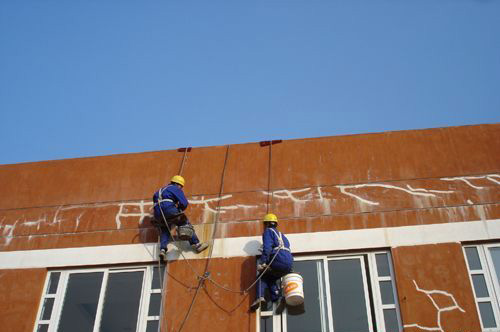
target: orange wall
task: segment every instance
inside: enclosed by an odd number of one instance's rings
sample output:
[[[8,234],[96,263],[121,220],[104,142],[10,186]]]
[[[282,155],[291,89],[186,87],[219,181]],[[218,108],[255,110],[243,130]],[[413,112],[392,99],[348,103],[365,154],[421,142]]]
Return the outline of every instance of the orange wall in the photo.
[[[500,124],[485,125],[405,131],[284,141],[277,144],[262,146],[258,143],[196,148],[186,153],[176,150],[9,165],[0,165],[0,246],[4,250],[21,250],[151,242],[156,241],[156,232],[150,223],[151,196],[153,192],[181,170],[187,181],[185,191],[192,203],[187,211],[191,221],[201,231],[201,225],[213,223],[216,218],[215,209],[220,205],[224,210],[219,216],[218,238],[260,234],[260,226],[255,223],[269,209],[287,222],[284,231],[291,232],[336,230],[387,227],[500,218],[500,192],[498,188],[500,165],[500,143]],[[468,183],[456,177],[473,176]]]
[[[33,331],[33,324],[36,319],[36,316],[45,281],[46,273],[46,269],[24,269],[22,270],[0,270],[0,322],[1,330],[5,332],[29,332]]]
[[[415,332],[422,331],[416,325],[431,328],[440,328],[444,331],[481,331],[481,328],[467,269],[461,245],[457,243],[450,243],[446,244],[414,246],[410,247],[399,247],[392,250],[401,313],[406,332]]]

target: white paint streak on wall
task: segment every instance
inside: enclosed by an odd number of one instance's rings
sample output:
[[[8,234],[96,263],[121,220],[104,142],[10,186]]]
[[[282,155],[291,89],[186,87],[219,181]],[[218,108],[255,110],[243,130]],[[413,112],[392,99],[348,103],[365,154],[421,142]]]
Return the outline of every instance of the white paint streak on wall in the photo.
[[[448,311],[458,310],[465,314],[465,310],[460,307],[452,294],[441,290],[427,290],[421,289],[418,285],[414,279],[413,282],[417,291],[424,293],[430,300],[437,311],[437,321],[438,327],[428,327],[422,326],[418,324],[408,324],[404,325],[404,329],[405,328],[415,327],[427,331],[436,331],[445,332],[442,326],[441,317],[441,313]],[[436,294],[447,296],[453,301],[453,306],[444,307],[440,308],[431,295]]]
[[[435,190],[431,190],[420,188],[413,188],[409,185],[407,185],[407,187],[410,191],[417,192],[422,192],[439,193],[446,194],[450,193],[454,193],[454,191],[445,191]]]
[[[317,190],[319,198],[323,208],[323,214],[327,215],[331,214],[330,200],[325,198],[323,195],[321,188],[322,187],[317,187]]]
[[[9,245],[12,240],[13,236],[13,232],[15,229],[18,222],[18,220],[16,220],[14,224],[10,225],[3,225],[3,235],[5,238],[4,246],[5,244],[5,246]]]
[[[469,176],[459,177],[445,178],[441,178],[441,180],[448,181],[461,181],[465,183],[471,187],[475,189],[484,189],[484,187],[474,185],[468,180],[485,179],[486,179],[496,184],[500,185],[500,181],[499,181],[494,178],[499,178],[500,180],[500,175],[496,174],[487,174],[489,175],[479,176]]]
[[[407,185],[407,188],[404,188],[392,185],[382,184],[360,184],[356,185],[340,185],[336,186],[342,193],[355,198],[360,201],[367,204],[374,205],[379,205],[379,202],[377,202],[365,199],[362,197],[351,192],[346,191],[346,189],[356,189],[370,187],[374,187],[391,189],[403,191],[407,193],[415,196],[432,197],[436,197],[435,193],[453,193],[453,191],[447,191],[431,190],[420,188],[413,188],[409,185]]]
[[[499,178],[500,180],[500,175],[494,174],[490,174],[492,175],[487,175],[486,177],[488,180],[493,182],[499,185],[500,185],[500,181],[498,181],[494,178]]]
[[[363,185],[350,186],[346,186],[338,185],[340,186],[335,186],[340,189],[341,193],[353,197],[358,200],[364,203],[372,205],[380,205],[378,204],[380,203],[368,200],[367,200],[359,196],[352,193],[346,191],[346,189],[354,188],[358,188],[361,186],[365,186]]]
[[[219,197],[212,198],[208,199],[205,199],[204,196],[201,196],[201,199],[193,199],[189,200],[189,204],[204,204],[204,214],[207,212],[217,213],[217,208],[211,208],[209,204],[211,202],[217,202],[226,199],[230,198],[234,195],[229,194]],[[241,208],[245,210],[259,207],[256,205],[234,204],[234,205],[222,206],[218,207],[220,213],[225,213],[229,210],[236,210]]]
[[[138,202],[129,202],[119,203],[119,210],[115,217],[115,222],[117,226],[117,230],[121,228],[121,217],[139,217],[139,223],[142,223],[142,221],[145,217],[150,215],[149,210],[146,214],[145,210],[145,206],[151,205],[152,207],[153,203],[151,202],[146,202],[142,200]],[[139,207],[140,211],[141,212],[137,213],[126,212],[126,207],[130,207],[129,206],[135,207]]]
[[[304,188],[302,189],[292,190],[288,190],[284,189],[271,192],[264,191],[263,194],[268,196],[271,195],[279,199],[289,199],[296,203],[306,202],[310,200],[311,196],[308,197],[308,199],[300,199],[295,197],[294,194],[304,192],[311,190],[311,188]]]

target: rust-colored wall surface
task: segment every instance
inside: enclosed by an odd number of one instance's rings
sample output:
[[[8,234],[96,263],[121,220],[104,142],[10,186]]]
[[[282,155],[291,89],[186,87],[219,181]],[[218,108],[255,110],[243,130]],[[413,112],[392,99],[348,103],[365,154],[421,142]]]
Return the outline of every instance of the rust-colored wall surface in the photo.
[[[457,242],[448,244],[426,245],[407,247],[399,247],[392,250],[395,269],[395,274],[400,307],[405,332],[416,332],[433,329],[449,332],[456,331],[481,331],[481,328],[462,248]]]
[[[0,270],[0,299],[0,329],[5,332],[29,332],[33,331],[33,323],[36,319],[36,316],[44,284],[46,273],[46,269],[24,269],[22,270]]]
[[[216,223],[215,238],[223,238],[260,235],[262,231],[260,220],[267,211],[275,212],[282,222],[280,227],[286,234],[434,224],[499,219],[500,213],[500,124],[482,125],[292,140],[261,144],[255,143],[153,152],[8,165],[0,165],[0,251],[30,250],[157,242],[157,232],[151,223],[152,194],[175,174],[181,173],[187,180],[185,191],[190,203],[187,213],[202,241],[209,241]],[[460,243],[393,248],[394,265],[405,332],[418,332],[418,326],[437,328],[439,315],[442,329],[448,332],[479,331],[479,323]],[[238,331],[255,331],[255,315],[247,312],[253,296],[226,292],[205,281],[196,298],[183,330]],[[0,271],[0,294],[1,326],[17,331],[31,331],[44,281],[46,270]],[[195,293],[193,289],[199,282],[189,265],[202,275],[208,259],[169,262],[163,331],[179,330]],[[213,278],[224,286],[236,290],[245,289],[252,281],[255,274],[255,258],[210,259],[210,270],[218,274]],[[431,298],[440,306],[453,308],[441,312],[432,305]],[[208,250],[198,257],[207,257]]]
[[[183,330],[188,331],[197,331],[201,329],[209,331],[231,331],[246,332],[255,331],[255,313],[249,313],[249,306],[254,297],[254,292],[247,294],[240,294],[226,291],[206,280],[196,295],[196,291],[199,280],[191,269],[186,267],[186,262],[177,261],[168,264],[168,285],[165,293],[166,307],[164,314],[164,320],[162,324],[162,332]],[[219,285],[237,292],[248,288],[254,280],[256,263],[254,257],[248,258],[216,259],[210,260],[210,271],[216,271],[214,277]],[[203,275],[207,262],[206,260],[191,261],[191,265],[198,275]],[[194,298],[195,302],[190,310]]]
[[[294,140],[265,144],[256,143],[176,150],[0,166],[0,250],[26,250],[149,242],[156,241],[156,231],[150,223],[153,192],[166,183],[172,175],[181,172],[187,180],[185,191],[191,203],[187,212],[197,231],[201,232],[218,220],[217,238],[257,235],[261,232],[256,221],[269,210],[275,212],[281,220],[287,220],[284,230],[290,233],[387,227],[493,219],[500,218],[500,153],[500,124],[483,125]],[[218,207],[221,212],[216,220]]]

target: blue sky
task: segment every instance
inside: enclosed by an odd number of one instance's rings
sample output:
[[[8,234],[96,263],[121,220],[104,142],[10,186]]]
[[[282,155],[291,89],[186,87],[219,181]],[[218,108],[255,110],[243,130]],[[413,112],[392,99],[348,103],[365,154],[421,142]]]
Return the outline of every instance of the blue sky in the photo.
[[[187,146],[207,146],[249,142],[272,139],[285,139],[500,122],[500,0],[324,0],[128,1],[124,0],[44,1],[2,0],[0,7],[0,164],[170,149]]]

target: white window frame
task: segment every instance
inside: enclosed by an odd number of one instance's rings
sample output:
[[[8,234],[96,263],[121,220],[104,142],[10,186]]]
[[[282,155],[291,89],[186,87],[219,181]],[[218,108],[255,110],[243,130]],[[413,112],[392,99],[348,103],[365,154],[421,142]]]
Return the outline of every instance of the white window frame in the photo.
[[[462,247],[465,261],[468,269],[469,278],[475,301],[477,313],[481,326],[483,332],[496,332],[500,331],[500,310],[499,306],[500,292],[500,285],[498,285],[496,272],[489,252],[489,248],[496,247],[500,247],[500,243],[493,244],[485,244],[465,245]],[[479,302],[490,302],[492,307],[496,326],[495,328],[486,328],[484,327],[479,307]],[[483,275],[485,280],[489,297],[477,297],[472,277],[474,275]],[[479,258],[481,266],[481,269],[472,270],[469,264],[466,254],[466,248],[472,248],[470,247],[476,248]]]
[[[364,289],[369,330],[371,332],[375,331],[372,318],[374,315],[377,326],[376,331],[381,332],[385,331],[384,309],[395,309],[398,321],[399,331],[403,331],[403,329],[398,300],[397,290],[394,278],[394,271],[392,261],[392,256],[389,250],[379,250],[377,251],[335,254],[314,255],[300,256],[294,257],[294,261],[316,261],[321,265],[321,269],[317,269],[323,273],[318,273],[318,282],[320,294],[324,294],[326,298],[326,303],[320,300],[321,319],[326,319],[322,332],[334,332],[333,321],[332,301],[331,297],[328,266],[328,262],[334,260],[353,259],[359,259],[361,263],[362,276]],[[274,314],[278,305],[274,302],[272,310],[266,311],[257,310],[256,321],[256,326],[257,332],[260,332],[260,323],[261,317],[273,316],[273,332],[287,332],[287,309],[284,310],[282,314],[278,315]],[[394,304],[382,304],[379,281],[391,281],[393,292]],[[376,259],[376,254],[386,254],[388,259],[389,264],[390,276],[380,277],[378,275]],[[373,301],[374,313],[371,312],[371,301]],[[371,289],[371,294],[369,291],[368,282],[370,283]],[[369,270],[369,278],[365,273]],[[366,265],[365,256],[368,260]]]
[[[153,274],[158,265],[147,265],[143,266],[114,267],[62,270],[54,270],[48,271],[45,282],[37,314],[37,318],[34,325],[33,332],[37,332],[39,324],[49,324],[48,332],[56,332],[59,326],[64,299],[66,295],[67,286],[70,275],[77,274],[83,274],[97,272],[103,272],[103,278],[99,294],[97,310],[95,319],[93,332],[98,332],[100,327],[102,312],[107,284],[110,274],[128,272],[133,272],[140,271],[144,272],[142,283],[141,294],[136,331],[141,332],[146,331],[148,321],[160,321],[160,316],[148,316],[150,299],[152,294],[162,293],[162,289],[152,289]],[[41,319],[44,303],[47,298],[54,298],[54,302],[50,319],[46,320]],[[60,273],[57,289],[55,294],[47,294],[50,282],[51,273]],[[160,281],[160,288],[166,286],[161,284],[162,280],[165,284],[164,277]],[[160,314],[162,309],[162,302],[160,308]],[[166,268],[162,265],[162,269]]]

